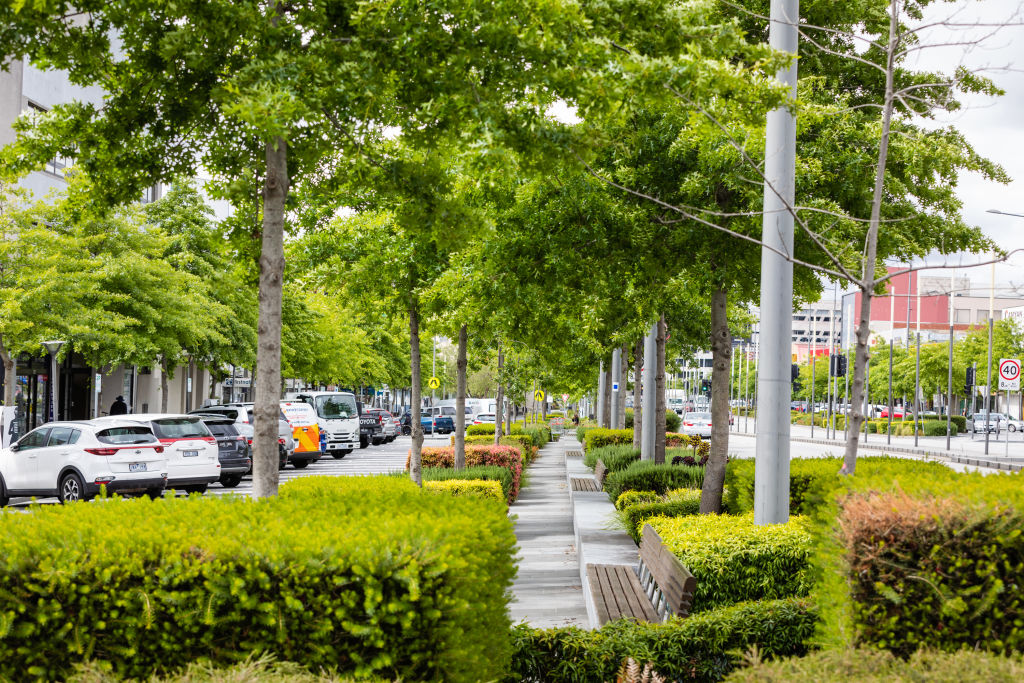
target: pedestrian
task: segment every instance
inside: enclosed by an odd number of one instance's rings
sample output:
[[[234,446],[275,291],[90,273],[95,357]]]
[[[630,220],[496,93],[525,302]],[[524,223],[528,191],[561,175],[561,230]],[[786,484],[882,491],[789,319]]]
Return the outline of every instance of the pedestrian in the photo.
[[[572,421],[574,426],[578,426],[579,424],[579,418],[578,411],[573,414],[573,416]]]
[[[128,408],[122,396],[117,396],[109,412],[110,415],[123,415],[128,413]]]

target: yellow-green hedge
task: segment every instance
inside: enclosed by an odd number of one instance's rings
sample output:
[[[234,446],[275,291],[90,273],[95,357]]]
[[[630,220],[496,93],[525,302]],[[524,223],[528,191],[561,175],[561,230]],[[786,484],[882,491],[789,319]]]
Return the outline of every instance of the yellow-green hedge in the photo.
[[[426,495],[408,480],[392,477],[308,478],[283,485],[280,496],[255,500],[231,496],[103,501],[37,508],[25,515],[0,514],[0,680],[63,680],[76,663],[89,660],[107,661],[117,675],[141,678],[203,658],[215,665],[229,665],[259,650],[313,669],[332,668],[343,674],[414,680],[494,680],[508,668],[510,652],[507,592],[513,577],[515,539],[505,510],[491,502],[467,497]]]
[[[692,611],[697,612],[750,600],[761,600],[803,596],[808,594],[811,584],[808,570],[811,552],[811,537],[802,518],[795,517],[783,525],[755,525],[752,514],[739,516],[719,515],[694,515],[679,517],[656,517],[645,520],[658,532],[666,546],[696,578],[697,585]]]
[[[507,501],[500,482],[491,480],[447,479],[449,480],[426,481],[422,482],[425,490],[438,493],[445,493],[455,496],[470,496],[499,501],[504,505]]]

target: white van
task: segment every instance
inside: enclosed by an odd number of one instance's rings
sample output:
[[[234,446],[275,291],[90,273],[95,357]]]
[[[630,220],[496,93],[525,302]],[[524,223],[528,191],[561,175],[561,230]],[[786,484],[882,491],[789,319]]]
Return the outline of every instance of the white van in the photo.
[[[295,400],[305,402],[314,408],[320,430],[325,435],[325,451],[335,458],[340,458],[360,447],[360,427],[359,414],[355,395],[350,392],[314,392],[297,393]]]

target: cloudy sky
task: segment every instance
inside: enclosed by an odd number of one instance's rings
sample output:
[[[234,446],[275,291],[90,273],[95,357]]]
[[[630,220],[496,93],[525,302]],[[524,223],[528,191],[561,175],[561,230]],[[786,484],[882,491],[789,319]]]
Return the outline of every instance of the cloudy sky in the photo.
[[[983,69],[1007,94],[996,98],[981,96],[966,98],[964,110],[940,118],[940,123],[956,126],[980,154],[1001,165],[1013,180],[1009,185],[989,182],[974,174],[962,176],[958,189],[966,221],[980,227],[1004,249],[1024,249],[1024,218],[987,213],[988,209],[1024,214],[1024,25],[1024,11],[1021,0],[960,0],[953,3],[936,2],[930,8],[925,24],[948,18],[959,24],[1014,24],[997,29],[992,26],[965,28],[934,27],[927,32],[921,43],[941,46],[919,51],[917,66],[949,72],[962,64],[972,69]],[[1024,297],[1024,252],[996,268],[997,296],[1009,293],[1008,287],[1016,285]],[[965,271],[987,291],[991,269],[984,267]],[[980,46],[958,46],[942,44],[967,41],[988,35]],[[968,255],[963,262],[971,262]]]

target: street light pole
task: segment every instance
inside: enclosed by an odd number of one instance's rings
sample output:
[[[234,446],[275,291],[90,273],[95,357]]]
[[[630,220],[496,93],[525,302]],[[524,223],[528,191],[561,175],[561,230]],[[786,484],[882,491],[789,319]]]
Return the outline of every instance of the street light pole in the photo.
[[[989,449],[990,436],[989,431],[992,408],[989,403],[992,392],[993,337],[994,319],[995,264],[994,262],[991,267],[990,296],[990,304],[988,322],[988,361],[985,405],[986,423],[985,438],[985,454],[988,455]]]
[[[948,452],[951,448],[951,418],[953,394],[952,380],[953,374],[953,347],[954,325],[953,288],[954,290],[955,277],[951,275],[950,285],[948,315],[950,320],[949,325],[948,368],[947,391],[947,404],[946,408],[947,416],[947,438],[946,448]]]
[[[51,375],[50,379],[51,389],[51,421],[56,421],[58,418],[59,394],[59,388],[57,360],[57,355],[65,342],[60,339],[41,342],[51,357]]]

